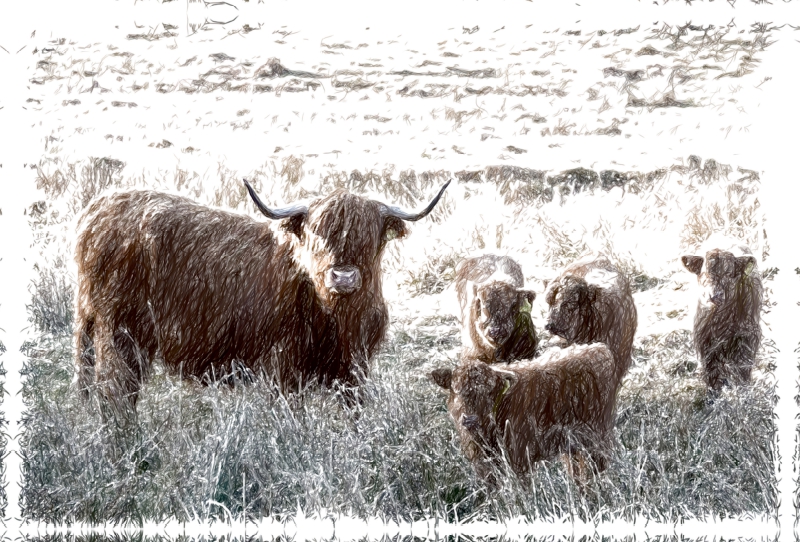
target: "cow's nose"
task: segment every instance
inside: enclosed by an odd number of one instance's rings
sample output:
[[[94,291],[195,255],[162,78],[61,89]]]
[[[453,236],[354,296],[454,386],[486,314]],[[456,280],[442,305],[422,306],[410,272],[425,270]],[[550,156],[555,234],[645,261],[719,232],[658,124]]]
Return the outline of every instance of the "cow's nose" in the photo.
[[[361,284],[361,274],[357,267],[353,266],[338,266],[330,269],[326,275],[326,287],[332,291],[339,294],[349,294],[360,288]]]

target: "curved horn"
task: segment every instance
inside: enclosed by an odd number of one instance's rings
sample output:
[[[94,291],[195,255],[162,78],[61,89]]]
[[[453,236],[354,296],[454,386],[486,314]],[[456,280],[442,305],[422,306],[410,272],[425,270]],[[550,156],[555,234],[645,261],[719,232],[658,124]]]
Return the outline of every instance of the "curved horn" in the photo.
[[[450,184],[451,180],[448,180],[440,190],[436,197],[435,197],[425,209],[415,214],[408,213],[397,207],[392,207],[384,205],[381,209],[381,214],[384,216],[392,216],[407,221],[416,221],[428,215],[438,202],[445,190]]]
[[[308,211],[308,207],[301,205],[296,205],[278,209],[271,209],[262,202],[252,187],[246,179],[242,179],[252,199],[261,213],[271,219],[275,220],[288,218],[300,215],[305,215]]]

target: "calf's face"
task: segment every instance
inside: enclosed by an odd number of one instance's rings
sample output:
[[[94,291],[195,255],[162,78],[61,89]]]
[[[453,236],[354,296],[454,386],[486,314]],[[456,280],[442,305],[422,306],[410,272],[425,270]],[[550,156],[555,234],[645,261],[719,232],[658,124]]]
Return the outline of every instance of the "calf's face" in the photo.
[[[497,450],[499,444],[496,417],[500,402],[517,381],[517,375],[510,371],[499,369],[477,360],[470,360],[463,363],[454,370],[448,369],[436,369],[428,375],[439,386],[449,391],[448,410],[456,425],[465,455],[472,461],[478,461]]]
[[[549,285],[546,295],[546,301],[550,307],[548,322],[545,326],[546,330],[571,342],[579,342],[591,339],[587,335],[592,333],[592,305],[596,302],[600,289],[597,285],[588,283],[582,278],[568,275],[557,280]]]
[[[532,304],[535,299],[535,293],[531,291],[518,289],[505,282],[494,282],[483,285],[474,285],[474,292],[470,315],[470,320],[475,329],[478,338],[487,346],[491,348],[497,348],[506,342],[511,336],[518,319],[530,313]]]
[[[724,306],[735,302],[737,287],[742,281],[747,279],[755,269],[756,259],[751,254],[737,257],[733,254],[723,250],[715,249],[707,252],[706,257],[687,255],[682,257],[682,263],[687,269],[698,277],[698,284],[702,287],[700,302],[706,306]]]

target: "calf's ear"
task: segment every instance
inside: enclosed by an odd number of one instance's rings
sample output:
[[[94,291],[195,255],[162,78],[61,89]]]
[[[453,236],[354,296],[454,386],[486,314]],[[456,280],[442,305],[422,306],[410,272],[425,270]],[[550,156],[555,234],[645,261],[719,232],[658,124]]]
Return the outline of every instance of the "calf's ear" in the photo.
[[[440,368],[432,371],[428,374],[429,378],[435,383],[444,389],[449,390],[451,389],[452,373],[452,369]]]
[[[530,313],[532,308],[532,304],[536,297],[536,293],[532,291],[528,290],[518,290],[520,303],[520,312],[525,312]]]
[[[749,276],[755,268],[756,264],[756,260],[754,256],[750,255],[740,257],[736,258],[737,271],[741,273],[746,276]]]
[[[682,256],[681,260],[686,269],[694,274],[699,275],[702,269],[704,258],[699,256],[686,255]]]

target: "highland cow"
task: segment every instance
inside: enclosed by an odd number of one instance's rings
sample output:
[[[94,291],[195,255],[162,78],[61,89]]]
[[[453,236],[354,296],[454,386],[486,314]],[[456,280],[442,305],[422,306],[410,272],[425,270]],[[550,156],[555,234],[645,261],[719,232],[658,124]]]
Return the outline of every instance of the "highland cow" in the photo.
[[[281,220],[285,235],[275,235],[268,224],[223,210],[205,207],[179,196],[150,191],[123,192],[96,198],[80,219],[76,250],[78,286],[75,333],[78,388],[87,391],[94,379],[100,392],[115,408],[133,406],[155,356],[160,357],[169,372],[202,379],[226,374],[232,366],[244,367],[276,382],[284,393],[296,391],[310,383],[358,385],[368,373],[369,362],[385,335],[389,315],[382,293],[381,256],[388,241],[407,235],[406,221],[416,221],[428,215],[440,199],[449,181],[423,211],[414,214],[339,190],[306,206],[271,209],[264,205],[246,180],[244,184],[259,210],[271,220]]]
[[[462,261],[457,267],[455,283],[461,311],[463,354],[465,358],[478,359],[487,363],[506,362],[534,357],[538,341],[531,317],[531,307],[536,295],[533,291],[522,289],[524,282],[521,267],[511,258],[492,255],[486,255]]]
[[[554,281],[550,284],[546,292],[546,301],[550,307],[550,314],[545,329],[565,340],[569,344],[587,344],[599,342],[606,344],[614,355],[616,366],[614,379],[618,387],[630,367],[632,358],[632,346],[637,325],[637,314],[628,280],[605,256],[592,256],[573,263]]]
[[[548,349],[540,358],[500,367],[475,360],[465,360],[455,369],[436,369],[428,375],[436,384],[449,391],[447,408],[456,426],[464,453],[473,464],[479,476],[493,483],[502,447],[514,472],[521,476],[528,472],[533,463],[567,454],[572,459],[567,465],[585,465],[583,459],[587,453],[600,472],[606,468],[612,446],[616,393],[614,355],[604,343]],[[586,473],[578,473],[579,480]]]
[[[697,277],[701,292],[694,321],[694,345],[701,362],[703,379],[710,389],[717,392],[726,384],[744,384],[750,381],[752,369],[755,363],[755,355],[761,340],[760,318],[763,292],[760,274],[757,269],[756,259],[746,247],[735,247],[729,251],[718,249],[709,250],[704,257],[689,255],[681,257],[683,265]]]

